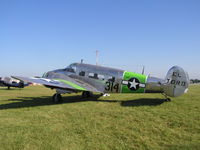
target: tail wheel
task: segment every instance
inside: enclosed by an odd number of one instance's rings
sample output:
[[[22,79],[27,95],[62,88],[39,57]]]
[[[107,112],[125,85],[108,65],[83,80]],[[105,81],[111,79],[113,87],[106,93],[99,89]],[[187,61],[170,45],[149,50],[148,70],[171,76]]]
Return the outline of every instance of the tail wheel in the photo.
[[[172,99],[168,98],[167,97],[166,102],[170,102],[171,100]]]
[[[56,93],[56,94],[53,95],[52,99],[54,103],[57,103],[62,101],[62,97],[61,94]]]

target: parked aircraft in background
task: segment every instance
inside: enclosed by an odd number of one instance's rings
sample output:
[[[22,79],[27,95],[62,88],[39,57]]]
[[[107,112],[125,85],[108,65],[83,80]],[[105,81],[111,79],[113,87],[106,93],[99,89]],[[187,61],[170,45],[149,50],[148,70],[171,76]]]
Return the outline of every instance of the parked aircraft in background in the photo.
[[[33,78],[26,77],[14,76],[12,77],[21,81],[42,84],[47,87],[56,90],[56,94],[53,95],[53,101],[58,102],[62,100],[61,94],[78,92],[82,92],[82,97],[87,97],[91,96],[91,93],[94,92],[102,93],[102,95],[109,95],[106,93],[161,93],[165,96],[167,101],[171,100],[167,97],[175,97],[180,96],[187,91],[189,84],[189,78],[187,72],[180,67],[176,66],[172,67],[168,72],[165,79],[161,79],[136,73],[118,69],[111,68],[95,65],[79,63],[73,63],[66,68],[47,72],[41,78],[37,77],[31,77]]]
[[[8,87],[6,88],[10,89],[10,87],[23,88],[25,88],[23,87],[30,85],[28,83],[24,84],[24,82],[10,78],[11,77],[0,77],[0,86],[4,87]]]

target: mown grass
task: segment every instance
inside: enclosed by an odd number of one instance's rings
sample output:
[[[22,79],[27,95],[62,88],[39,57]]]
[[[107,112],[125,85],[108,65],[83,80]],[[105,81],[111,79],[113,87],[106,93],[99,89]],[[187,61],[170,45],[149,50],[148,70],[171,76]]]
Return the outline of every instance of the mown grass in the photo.
[[[173,98],[171,102],[165,102],[162,94],[113,94],[109,97],[100,97],[96,96],[88,99],[82,99],[80,94],[72,94],[64,96],[64,102],[60,104],[55,104],[51,101],[51,97],[55,92],[40,86],[31,86],[21,90],[19,89],[5,90],[5,88],[0,88],[0,149],[4,150],[16,149],[35,150],[53,150],[59,149],[63,150],[67,149],[71,150],[90,149],[104,150],[105,149],[147,149],[151,150],[162,149],[192,149],[200,149],[200,85],[191,85],[188,93],[181,97]]]

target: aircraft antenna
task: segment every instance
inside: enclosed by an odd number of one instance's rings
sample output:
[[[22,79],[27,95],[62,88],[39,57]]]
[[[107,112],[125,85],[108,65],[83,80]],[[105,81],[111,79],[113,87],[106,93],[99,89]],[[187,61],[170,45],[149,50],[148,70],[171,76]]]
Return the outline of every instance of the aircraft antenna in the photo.
[[[96,50],[96,65],[98,65],[99,57],[98,59],[99,55],[99,51],[97,50]]]
[[[143,65],[142,74],[144,74],[145,69],[145,65],[144,67]]]

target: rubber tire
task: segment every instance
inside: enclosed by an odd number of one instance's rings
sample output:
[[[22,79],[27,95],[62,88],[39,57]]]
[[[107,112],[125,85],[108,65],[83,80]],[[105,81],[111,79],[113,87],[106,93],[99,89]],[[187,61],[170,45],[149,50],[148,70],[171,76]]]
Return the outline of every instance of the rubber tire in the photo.
[[[89,98],[91,95],[92,94],[88,91],[83,91],[82,94],[82,98]]]
[[[60,94],[57,93],[53,95],[52,100],[55,104],[56,103],[62,102],[62,98],[61,94]]]

